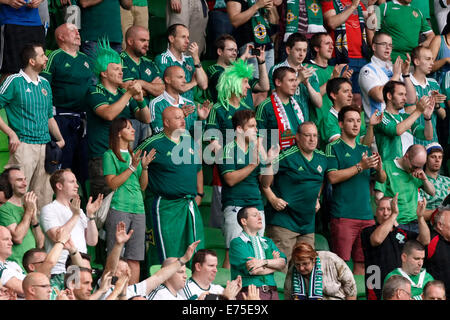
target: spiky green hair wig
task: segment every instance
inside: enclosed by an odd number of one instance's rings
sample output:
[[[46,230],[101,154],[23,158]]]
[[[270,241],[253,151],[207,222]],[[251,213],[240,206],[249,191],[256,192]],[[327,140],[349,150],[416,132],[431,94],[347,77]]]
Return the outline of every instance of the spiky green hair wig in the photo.
[[[218,96],[218,100],[222,105],[227,105],[230,98],[233,94],[236,96],[243,96],[242,87],[242,80],[245,78],[252,79],[253,69],[254,69],[253,65],[248,64],[241,59],[237,59],[230,67],[226,68],[219,78],[217,86]]]
[[[122,61],[119,54],[114,50],[110,46],[108,39],[103,38],[98,40],[96,47],[91,54],[92,58],[93,66],[94,66],[93,71],[99,80],[100,78],[100,73],[105,71],[110,63],[122,64]]]

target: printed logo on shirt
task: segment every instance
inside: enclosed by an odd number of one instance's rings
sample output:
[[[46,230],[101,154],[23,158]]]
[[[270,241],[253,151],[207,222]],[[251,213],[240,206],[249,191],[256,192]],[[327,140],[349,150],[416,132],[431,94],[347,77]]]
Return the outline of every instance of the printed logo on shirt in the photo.
[[[394,172],[393,175],[394,176],[398,176],[400,174],[398,172]]]
[[[185,66],[188,71],[191,72],[193,71],[192,65],[191,67],[189,64],[186,64]]]
[[[321,166],[319,165],[318,164],[317,171],[320,173],[322,173],[322,169],[323,170]]]
[[[405,236],[403,234],[399,233],[397,233],[396,238],[397,239],[398,239],[400,244],[403,244],[404,242]]]
[[[301,165],[298,169],[298,171],[304,171],[303,167]]]
[[[415,18],[416,18],[420,15],[415,11],[413,11],[412,13]]]
[[[167,156],[171,156],[171,151],[168,151],[166,155]]]
[[[130,70],[133,72],[136,72],[136,69],[134,67]]]
[[[109,102],[113,101],[113,100],[110,96],[108,99]]]
[[[43,87],[41,91],[44,96],[47,96],[48,93],[47,92]]]
[[[65,66],[65,68],[68,68],[72,66],[68,63],[66,63]]]
[[[150,69],[147,68],[145,71],[145,72],[149,77],[151,74],[151,73]]]
[[[232,119],[232,116],[230,115],[229,114],[228,119]]]
[[[89,65],[87,61],[86,63],[85,61],[84,66],[89,69],[90,66]]]
[[[346,152],[345,157],[351,157],[351,156],[348,152],[347,154]]]
[[[29,87],[28,89],[27,87],[26,91],[27,93],[31,93],[32,92]]]

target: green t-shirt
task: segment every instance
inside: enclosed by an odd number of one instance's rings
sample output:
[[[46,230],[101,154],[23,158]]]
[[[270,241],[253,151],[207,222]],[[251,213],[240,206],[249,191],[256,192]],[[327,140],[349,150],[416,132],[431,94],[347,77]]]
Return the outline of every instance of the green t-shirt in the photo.
[[[401,4],[392,2],[387,2],[379,5],[379,17],[377,13],[381,33],[382,32],[392,35],[393,47],[391,55],[392,62],[394,62],[399,54],[405,61],[406,57],[406,53],[410,53],[412,49],[418,46],[419,34],[427,32],[431,30],[431,28],[422,14],[419,10],[411,6]]]
[[[211,110],[208,118],[206,126],[206,130],[213,129],[219,130],[222,135],[222,139],[226,139],[226,133],[227,129],[232,131],[233,133],[232,139],[228,140],[222,141],[223,144],[226,144],[231,141],[234,137],[234,132],[232,122],[232,118],[235,113],[240,110],[253,110],[242,100],[238,108],[236,108],[230,104],[225,106],[219,103],[216,103]],[[219,138],[217,133],[212,132],[205,132],[204,139],[207,140],[214,138]]]
[[[148,6],[148,1],[146,0],[133,0],[133,3],[132,1],[133,6],[144,7]]]
[[[450,72],[446,72],[442,80],[440,89],[442,93],[446,95],[447,99],[447,101],[450,100]],[[449,145],[450,143],[450,136],[449,134],[448,143]],[[450,117],[447,116],[448,119],[450,119]]]
[[[214,64],[207,68],[206,73],[208,80],[208,86],[207,91],[208,97],[214,104],[218,102],[218,93],[216,88],[221,74],[225,71],[224,67],[217,64]],[[253,101],[252,91],[256,85],[260,80],[256,78],[252,78],[249,82],[250,88],[247,92],[245,97],[243,98],[245,103],[252,108],[254,106]]]
[[[322,108],[313,108],[316,110],[310,114],[310,120],[314,122],[319,129],[323,120],[324,115],[329,111],[333,104],[326,93],[322,97]],[[320,87],[328,82],[331,77],[332,73],[333,73],[334,67],[329,65],[326,67],[322,67],[316,64],[315,65],[312,60],[311,64],[307,64],[308,67],[315,67],[315,74],[317,78],[318,85],[320,91]]]
[[[314,151],[312,159],[308,160],[302,153],[296,144],[290,148],[283,151],[275,161],[273,167],[278,170],[275,175],[272,189],[276,196],[285,200],[288,204],[285,209],[281,211],[277,211],[268,204],[266,211],[266,224],[275,225],[285,228],[297,233],[303,234],[314,233],[315,229],[315,206],[327,167],[327,159],[324,153],[318,150]]]
[[[50,141],[50,135],[48,127],[48,120],[53,117],[53,112],[52,93],[50,83],[44,78],[40,76],[37,84],[34,84],[28,76],[21,70],[20,72],[7,77],[0,87],[0,108],[5,108],[8,121],[11,128],[17,135],[20,141],[30,144],[45,144]]]
[[[440,87],[438,83],[435,79],[431,78],[426,78],[426,84],[424,85],[419,84],[415,78],[411,74],[411,80],[416,90],[417,97],[419,100],[424,96],[430,96],[431,91],[436,90],[440,92]],[[414,137],[414,144],[420,144],[425,146],[432,142],[438,142],[437,130],[436,129],[437,113],[435,110],[432,114],[433,137],[431,141],[418,138]],[[423,113],[416,121],[416,123],[425,126],[425,121]],[[440,106],[445,109],[445,103],[441,103]]]
[[[61,49],[57,49],[49,55],[47,65],[41,75],[49,81],[51,85],[53,96],[53,103],[55,107],[67,109],[71,111],[80,112],[85,111],[85,99],[93,73],[92,73],[87,55],[79,51],[75,57]]]
[[[385,110],[384,112],[382,121],[374,127],[374,133],[378,151],[383,161],[392,160],[398,157],[402,157],[405,152],[407,147],[412,143],[411,135],[414,136],[425,139],[424,132],[424,126],[419,124],[417,121],[401,136],[397,136],[397,125],[401,122],[407,119],[410,115],[406,113],[393,114]]]
[[[319,130],[322,142],[326,145],[331,142],[331,139],[341,135],[341,131],[338,120],[338,112],[333,107],[329,109],[328,113],[324,115],[322,126]],[[364,115],[361,111],[361,123],[360,132],[357,138],[358,141],[360,141],[360,138],[366,134],[366,125],[364,119]]]
[[[0,225],[7,227],[8,226],[14,224],[14,223],[18,225],[22,221],[24,213],[24,208],[15,205],[9,202],[7,202],[0,207]],[[7,259],[15,262],[21,266],[25,270],[22,264],[23,255],[30,249],[36,248],[36,243],[34,235],[33,235],[31,226],[27,231],[25,236],[20,244],[14,244],[12,248],[12,255]]]
[[[194,76],[196,68],[192,57],[182,54],[182,61],[177,61],[174,55],[173,55],[168,48],[165,52],[155,57],[155,63],[159,71],[163,75],[166,68],[172,66],[181,66],[185,73],[186,83],[191,82]],[[191,89],[183,93],[182,96],[190,101],[194,101],[194,91],[195,90]]]
[[[259,131],[259,135],[263,137],[267,137],[267,149],[274,145],[280,142],[271,140],[275,137],[271,131],[272,130],[279,130],[278,126],[278,122],[275,113],[271,99],[271,97],[267,97],[258,107],[256,113],[256,119],[258,126]],[[291,134],[295,134],[298,127],[302,122],[297,115],[292,104],[290,100],[287,104],[283,104],[284,109],[289,120],[291,130]]]
[[[163,120],[162,116],[163,112],[167,107],[172,106],[181,108],[184,104],[194,106],[196,105],[192,101],[187,99],[182,96],[179,96],[178,104],[176,103],[174,98],[172,97],[165,91],[163,94],[157,97],[151,101],[150,106],[150,110],[151,120],[150,125],[154,134],[160,133],[163,129]],[[191,131],[193,130],[195,122],[198,118],[197,108],[195,108],[194,112],[185,117],[185,126],[186,130]]]
[[[429,0],[412,0],[411,2],[411,6],[416,8],[420,10],[425,19],[430,19],[430,11]]]
[[[406,224],[411,222],[417,220],[417,209],[419,189],[423,186],[423,181],[413,176],[401,168],[398,159],[383,162],[383,169],[385,170],[387,178],[385,182],[383,183],[376,182],[375,189],[383,192],[386,197],[394,197],[397,192],[398,194],[398,203],[399,215],[396,221],[400,224]]]
[[[422,297],[423,289],[427,283],[434,280],[433,276],[428,273],[425,269],[421,269],[421,272],[417,275],[407,275],[402,269],[403,273],[399,270],[402,268],[396,268],[385,277],[383,285],[391,276],[395,275],[399,275],[403,277],[406,275],[410,278],[408,279],[414,283],[412,284],[411,285],[411,297],[415,300],[422,300]],[[419,283],[421,279],[422,277],[423,279],[421,285]]]
[[[139,180],[142,172],[142,166],[140,162],[135,171],[131,175],[115,192],[111,202],[110,207],[116,210],[128,213],[143,214],[145,213],[143,198]],[[127,169],[131,163],[131,157],[127,149],[126,151],[121,150],[121,154],[125,162],[120,161],[111,149],[108,149],[103,156],[103,172],[104,176],[111,175],[119,175]]]
[[[304,84],[300,83],[296,90],[294,94],[294,98],[298,103],[303,113],[305,121],[310,121],[310,114],[315,114],[315,106],[311,103],[309,93],[307,88]],[[276,69],[283,66],[290,67],[290,66],[287,60],[283,62],[273,66],[269,71],[269,75],[270,90],[272,91],[275,87],[273,79],[273,74]],[[317,75],[315,73],[309,78],[309,82],[315,91],[320,92],[320,88]]]
[[[104,0],[97,4],[83,9],[81,6],[81,35],[82,41],[93,41],[97,42],[99,38],[107,37],[108,40],[113,43],[122,43],[121,17],[120,14],[120,1],[116,0]]]
[[[244,179],[240,182],[232,187],[227,184],[223,176],[227,173],[237,171],[246,167],[253,161],[253,162],[257,160],[252,158],[252,151],[254,147],[251,143],[246,151],[242,150],[234,140],[224,147],[222,163],[218,165],[219,172],[221,177],[222,187],[222,207],[223,209],[228,206],[236,206],[243,207],[250,206],[255,207],[259,210],[263,210],[263,205],[262,198],[259,186],[259,175],[262,167],[259,165]]]
[[[97,84],[96,86],[90,86],[87,96],[87,130],[89,154],[89,158],[103,157],[104,152],[109,149],[109,131],[112,121],[105,120],[96,114],[94,110],[103,105],[109,105],[114,103],[120,99],[125,92],[123,88],[118,88],[116,95],[110,92],[101,84]],[[118,116],[119,117],[123,117],[127,119],[132,119],[139,108],[135,100],[131,98],[129,102]]]
[[[427,175],[428,180],[434,185],[435,189],[435,195],[431,196],[426,193],[422,190],[420,192],[422,197],[426,197],[427,203],[426,208],[429,210],[433,210],[442,204],[443,201],[450,192],[450,178],[446,176],[440,175],[438,174],[437,178],[435,179]]]
[[[366,220],[372,220],[374,217],[371,207],[370,194],[370,175],[375,172],[372,168],[371,170],[365,170],[345,181],[333,185],[332,192],[331,215],[336,218],[342,218]],[[340,138],[327,145],[326,150],[326,154],[328,161],[328,167],[327,172],[346,169],[355,165],[361,161],[363,153],[367,152],[367,156],[371,156],[371,152],[370,148],[357,142],[355,146],[351,147]]]
[[[122,59],[123,69],[123,82],[140,79],[147,82],[151,82],[158,77],[162,79],[162,76],[154,62],[144,56],[140,58],[139,62],[137,63],[130,57],[126,51],[123,51],[120,55]],[[144,97],[146,101],[147,105],[149,105],[149,101],[156,97],[150,95]],[[145,0],[145,6],[147,3]]]
[[[164,132],[158,134],[148,138],[137,147],[137,150],[141,150],[149,152],[154,148],[156,151],[155,159],[149,164],[148,170],[149,180],[146,192],[152,193],[167,199],[176,199],[186,197],[193,197],[197,195],[197,173],[202,170],[202,166],[198,152],[199,148],[189,134],[181,136],[180,141],[176,143],[166,136]]]
[[[229,250],[230,264],[231,279],[235,279],[239,274],[242,278],[242,287],[246,287],[252,284],[258,287],[263,285],[276,286],[276,284],[273,273],[265,275],[251,275],[246,267],[246,263],[249,257],[256,257],[250,240],[245,235],[241,234],[241,236],[235,238],[231,241]],[[287,260],[285,254],[279,250],[270,238],[262,237],[262,241],[266,243],[266,247],[264,251],[266,259],[273,259],[273,251],[277,251],[280,255],[280,257]]]

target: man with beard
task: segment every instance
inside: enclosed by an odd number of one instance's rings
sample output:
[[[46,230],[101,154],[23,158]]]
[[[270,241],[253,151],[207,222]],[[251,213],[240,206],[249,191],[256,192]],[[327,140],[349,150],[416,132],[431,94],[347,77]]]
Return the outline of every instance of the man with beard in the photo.
[[[44,70],[48,59],[41,44],[27,44],[22,51],[22,63],[23,69],[7,78],[0,88],[0,107],[6,109],[8,125],[0,118],[0,130],[9,137],[9,146],[10,156],[8,165],[20,165],[28,182],[29,182],[29,190],[35,191],[38,201],[38,211],[43,206],[51,201],[52,191],[49,182],[50,175],[44,170],[46,145],[53,137],[60,148],[64,147],[65,142],[53,115],[52,91],[49,82],[38,74]]]

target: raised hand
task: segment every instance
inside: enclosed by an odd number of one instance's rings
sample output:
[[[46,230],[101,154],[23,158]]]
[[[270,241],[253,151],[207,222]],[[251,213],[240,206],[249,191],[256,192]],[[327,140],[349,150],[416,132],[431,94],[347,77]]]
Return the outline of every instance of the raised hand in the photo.
[[[24,197],[24,211],[29,213],[33,216],[34,216],[37,210],[37,206],[36,201],[37,203],[37,197],[33,191],[30,191],[26,193]]]
[[[430,97],[426,96],[422,96],[418,102],[416,104],[416,110],[420,111],[418,112],[424,113],[429,105],[432,105],[432,103],[430,99]]]
[[[192,113],[195,111],[195,106],[191,105],[184,104],[181,108],[183,112],[185,117],[187,117]]]
[[[367,151],[363,153],[362,158],[360,162],[361,168],[364,170],[377,167],[379,160],[377,155],[373,155],[370,157],[367,156]]]
[[[208,99],[201,104],[198,104],[197,110],[198,118],[201,120],[206,120],[208,116],[213,105]]]
[[[72,211],[73,215],[80,215],[80,208],[81,200],[78,194],[77,196],[72,199],[71,200],[69,203],[70,210]]]
[[[395,196],[392,198],[391,205],[391,209],[392,215],[396,215],[396,217],[399,213],[398,204],[398,191]]]
[[[425,172],[424,173],[423,169],[418,169],[411,173],[412,175],[413,176],[424,181],[425,180],[427,179]]]
[[[148,152],[144,151],[144,156],[142,158],[141,162],[143,167],[147,167],[155,158],[156,153],[156,149],[153,148],[148,154],[146,153]]]
[[[194,58],[194,63],[197,58],[198,61],[199,57],[199,48],[196,42],[193,42],[189,45],[188,50],[188,51],[193,58]]]
[[[243,293],[243,299],[246,300],[261,300],[259,294],[259,290],[254,284],[248,286],[248,290],[247,294],[245,293]]]
[[[396,75],[394,76],[399,77],[402,73],[402,64],[403,62],[400,56],[397,56],[397,57],[393,65],[393,75]]]
[[[279,144],[275,144],[277,145],[273,145],[268,151],[267,154],[266,163],[272,163],[272,161],[278,157],[280,152],[280,148]]]
[[[404,60],[402,60],[401,67],[402,74],[404,74],[405,75],[410,73],[410,70],[411,58],[409,54],[410,53],[406,53],[407,58]]]
[[[116,231],[115,235],[116,239],[116,243],[120,244],[124,244],[129,240],[132,235],[134,231],[131,228],[127,235],[126,228],[126,224],[122,221],[121,221],[117,224],[116,229]]]
[[[258,63],[262,63],[260,62],[265,61],[265,45],[261,46],[263,47],[259,47],[260,53],[258,56],[256,56]]]
[[[297,70],[298,74],[298,78],[300,82],[306,84],[306,83],[310,77],[314,74],[314,69],[315,68],[311,67],[300,66]]]
[[[419,201],[418,204],[416,213],[418,218],[423,217],[424,217],[426,210],[427,201],[425,197],[422,197],[422,201]]]
[[[273,259],[277,259],[281,257],[280,252],[279,252],[275,250],[272,252]]]
[[[132,166],[135,168],[137,168],[141,160],[141,157],[140,157],[142,153],[142,150],[141,149],[137,151],[138,152],[133,153],[132,158]]]
[[[180,258],[181,261],[182,259],[182,263],[186,263],[190,261],[194,253],[196,248],[200,242],[202,240],[198,240],[189,245],[183,257]]]
[[[103,194],[99,194],[96,199],[95,202],[92,202],[92,197],[90,197],[86,206],[86,210],[88,218],[94,217],[96,212],[97,212],[101,205],[103,200]]]
[[[369,124],[373,126],[379,125],[378,124],[382,122],[384,112],[379,112],[379,116],[378,114],[377,116],[378,112],[374,112],[370,118],[369,120]]]

